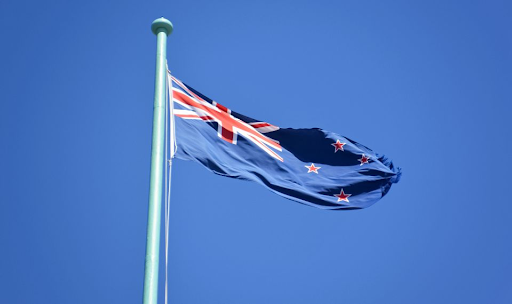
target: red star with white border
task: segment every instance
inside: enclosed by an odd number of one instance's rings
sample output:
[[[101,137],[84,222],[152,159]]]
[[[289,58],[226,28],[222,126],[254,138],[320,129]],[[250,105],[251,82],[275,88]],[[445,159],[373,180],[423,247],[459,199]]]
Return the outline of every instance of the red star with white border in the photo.
[[[369,161],[370,157],[365,156],[365,154],[362,154],[362,157],[359,159],[357,160],[360,161],[360,166],[364,165],[362,164],[367,164]]]
[[[318,169],[322,168],[320,167],[316,167],[312,162],[310,166],[305,165],[307,166],[304,167],[308,168],[308,172],[306,173],[310,173],[312,172],[318,174]]]
[[[353,194],[345,194],[343,189],[342,187],[340,194],[335,194],[334,196],[338,198],[338,201],[336,202],[344,201],[349,202],[348,197],[349,197]]]
[[[343,143],[338,140],[337,139],[336,143],[330,144],[335,147],[335,149],[334,153],[335,153],[339,150],[344,151],[344,150],[343,146],[347,144],[345,143]]]

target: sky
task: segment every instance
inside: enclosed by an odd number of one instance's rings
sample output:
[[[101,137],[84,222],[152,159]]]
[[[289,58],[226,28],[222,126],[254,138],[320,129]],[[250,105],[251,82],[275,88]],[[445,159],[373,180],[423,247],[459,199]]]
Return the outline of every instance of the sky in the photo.
[[[403,171],[402,178],[381,201],[367,209],[352,211],[328,211],[306,206],[283,198],[254,183],[216,176],[195,163],[176,160],[173,165],[169,247],[170,303],[190,304],[315,303],[512,303],[512,201],[509,195],[511,165],[509,160],[512,102],[512,4],[508,1],[176,1],[1,1],[0,5],[0,139],[0,303],[142,303],[149,180],[156,42],[149,25],[162,15],[174,23],[174,31],[168,40],[168,62],[173,74],[206,95],[240,113],[282,127],[317,127],[347,136],[391,158]],[[163,283],[161,279],[159,303],[163,303]],[[159,277],[164,271],[162,251]]]

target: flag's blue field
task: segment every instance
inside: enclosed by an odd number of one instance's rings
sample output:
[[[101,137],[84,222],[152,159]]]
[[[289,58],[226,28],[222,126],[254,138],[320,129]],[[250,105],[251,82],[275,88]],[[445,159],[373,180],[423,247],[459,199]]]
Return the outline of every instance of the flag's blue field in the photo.
[[[169,281],[170,303],[190,304],[435,303],[512,303],[512,264],[511,260],[512,202],[508,194],[511,173],[510,154],[512,60],[511,1],[430,1],[423,3],[407,1],[173,1],[168,2],[102,1],[5,1],[0,4],[0,284],[0,303],[141,303],[143,285],[156,43],[149,24],[161,15],[172,21],[175,29],[168,41],[169,69],[182,81],[237,112],[283,128],[319,128],[340,134],[341,138],[325,137],[328,152],[334,156],[337,140],[353,139],[392,159],[403,171],[401,180],[379,201],[367,209],[335,212],[294,203],[254,183],[216,176],[196,163],[177,159],[173,164],[170,220]],[[330,167],[304,158],[301,176],[325,173]],[[346,188],[324,196],[341,205],[357,196]],[[287,158],[289,146],[280,151],[269,142],[259,153]],[[163,275],[163,250],[160,271]]]
[[[387,157],[378,154],[361,144],[338,134],[317,128],[301,129],[283,128],[242,115],[207,97],[168,73],[169,116],[173,114],[170,125],[170,158],[196,161],[218,175],[239,179],[257,182],[277,194],[294,201],[319,208],[331,210],[353,210],[369,207],[387,194],[393,184],[399,181],[402,172]]]

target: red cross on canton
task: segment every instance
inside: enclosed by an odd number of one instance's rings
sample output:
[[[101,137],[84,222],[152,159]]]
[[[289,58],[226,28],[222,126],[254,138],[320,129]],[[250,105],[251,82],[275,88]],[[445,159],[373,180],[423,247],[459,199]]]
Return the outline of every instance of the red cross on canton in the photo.
[[[187,110],[174,109],[174,115],[186,119],[199,119],[208,122],[216,122],[218,125],[218,136],[229,143],[237,145],[237,135],[240,135],[252,142],[271,156],[283,162],[282,157],[268,147],[270,147],[282,152],[280,143],[262,134],[251,125],[231,115],[231,110],[215,102],[211,104],[192,92],[180,81],[173,77],[171,78],[177,83],[180,89],[174,88],[172,92],[173,100],[186,108]],[[266,123],[257,123],[263,124],[262,128],[276,127]]]

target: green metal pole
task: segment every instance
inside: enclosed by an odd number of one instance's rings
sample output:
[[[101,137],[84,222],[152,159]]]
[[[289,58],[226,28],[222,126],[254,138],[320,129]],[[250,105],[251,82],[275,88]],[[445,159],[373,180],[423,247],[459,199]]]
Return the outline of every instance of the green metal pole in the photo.
[[[173,27],[170,21],[162,17],[153,22],[151,28],[153,32],[157,37],[156,73],[155,80],[154,110],[153,117],[152,151],[151,164],[149,202],[147,231],[144,286],[143,304],[157,304],[158,290],[159,251],[160,239],[162,186],[164,159],[164,140],[165,118],[166,78],[166,48],[167,36],[171,34]]]

